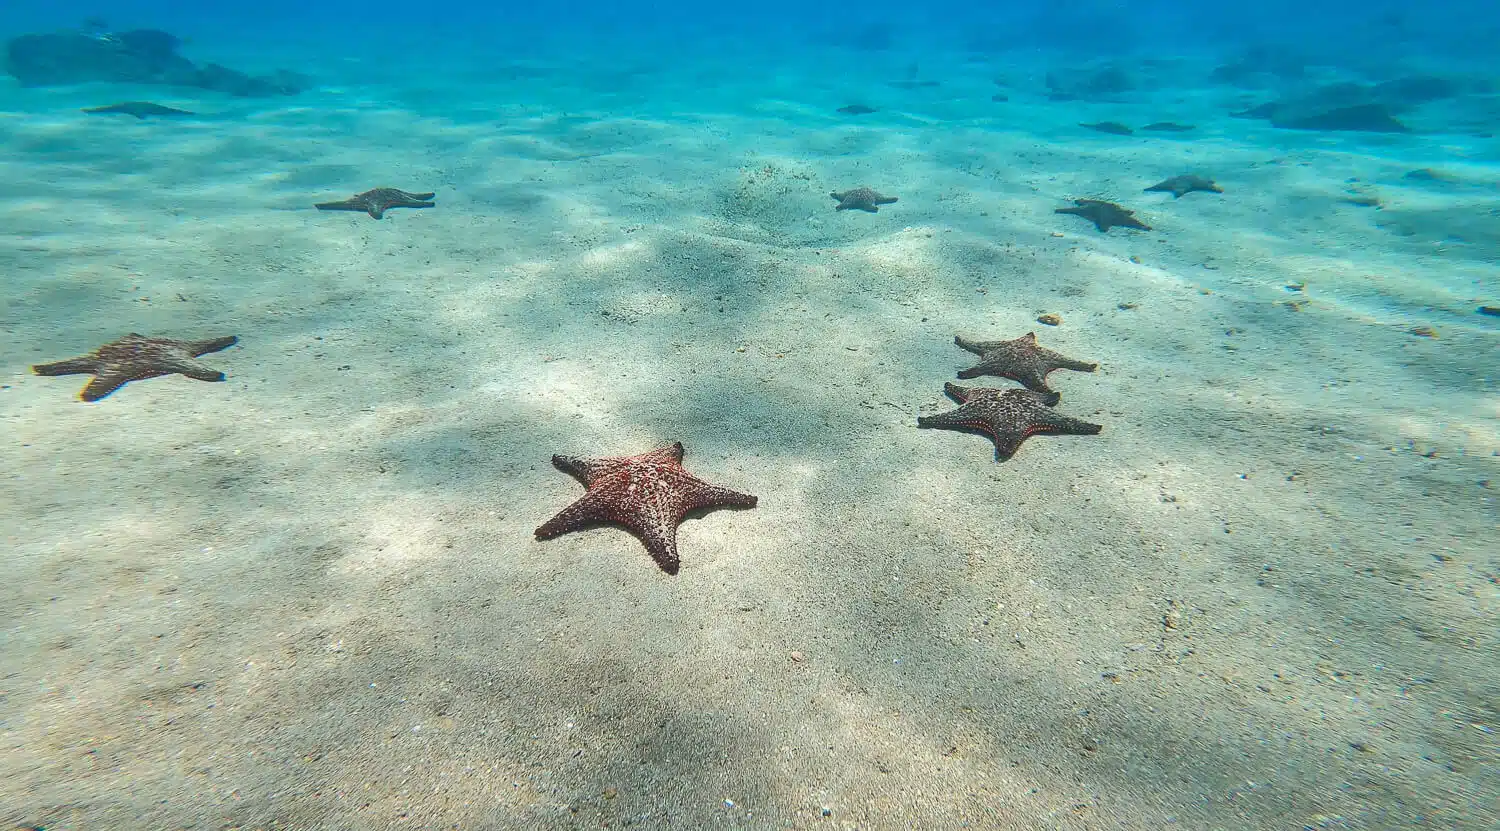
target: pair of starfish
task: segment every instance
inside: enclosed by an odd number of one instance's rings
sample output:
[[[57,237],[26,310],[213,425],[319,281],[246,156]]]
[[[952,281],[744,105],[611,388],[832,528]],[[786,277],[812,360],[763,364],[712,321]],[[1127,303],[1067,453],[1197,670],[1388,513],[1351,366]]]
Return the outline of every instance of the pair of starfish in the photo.
[[[603,522],[619,523],[636,534],[663,570],[674,575],[679,566],[676,538],[677,526],[693,511],[721,506],[754,507],[758,498],[710,484],[688,473],[682,466],[683,446],[678,443],[637,456],[595,459],[553,456],[553,464],[583,480],[589,492],[535,531],[539,540]],[[33,366],[34,373],[45,376],[90,374],[94,376],[79,396],[86,402],[98,401],[129,382],[178,373],[202,381],[224,381],[224,374],[196,360],[200,356],[228,348],[238,342],[234,336],[192,341],[151,338],[131,333],[84,356]]]
[[[1075,199],[1072,207],[1055,209],[1055,213],[1074,215],[1084,218],[1093,223],[1098,231],[1104,233],[1116,226],[1145,231],[1153,230],[1134,216],[1134,212],[1115,203],[1097,199]],[[1144,192],[1171,192],[1176,199],[1188,193],[1199,191],[1215,193],[1224,193],[1211,179],[1196,174],[1185,174],[1172,177],[1144,189]]]
[[[1072,359],[1037,345],[1035,334],[1029,333],[1023,337],[1007,341],[973,342],[959,336],[954,339],[957,346],[982,356],[978,365],[959,372],[958,378],[969,379],[984,375],[1006,377],[1021,383],[1025,390],[965,387],[948,382],[943,389],[962,405],[949,412],[918,418],[918,426],[979,431],[994,440],[998,461],[1009,460],[1029,436],[1044,434],[1094,435],[1102,431],[1102,426],[1060,414],[1053,410],[1061,395],[1047,386],[1046,375],[1057,369],[1094,372],[1098,364]]]

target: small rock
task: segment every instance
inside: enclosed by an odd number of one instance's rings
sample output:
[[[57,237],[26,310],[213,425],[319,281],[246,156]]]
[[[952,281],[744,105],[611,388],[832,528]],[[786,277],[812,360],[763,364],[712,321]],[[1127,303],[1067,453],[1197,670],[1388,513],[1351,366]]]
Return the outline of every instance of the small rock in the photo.
[[[1438,338],[1437,332],[1432,328],[1428,326],[1417,326],[1408,330],[1408,333],[1416,336],[1430,338]]]
[[[1062,320],[1061,316],[1053,313],[1045,313],[1038,316],[1035,320],[1039,323],[1050,326],[1057,326],[1061,324]]]
[[[614,787],[606,787],[603,791],[603,796],[607,799],[613,799],[617,797],[618,793],[618,789]]]
[[[1082,738],[1081,743],[1082,748],[1089,753],[1093,753],[1098,751],[1099,745],[1096,739],[1087,736]]]
[[[790,658],[793,662],[800,663],[805,661],[806,655],[800,651],[793,651],[788,654]]]

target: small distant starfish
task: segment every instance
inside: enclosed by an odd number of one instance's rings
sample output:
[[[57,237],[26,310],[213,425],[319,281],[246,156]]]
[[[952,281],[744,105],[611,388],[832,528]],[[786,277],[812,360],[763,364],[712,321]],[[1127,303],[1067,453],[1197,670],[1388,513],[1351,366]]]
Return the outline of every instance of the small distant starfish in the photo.
[[[1202,191],[1216,193],[1224,192],[1213,180],[1202,176],[1191,174],[1185,174],[1172,177],[1149,187],[1145,188],[1143,192],[1171,192],[1177,198],[1194,191]]]
[[[962,405],[956,409],[945,413],[917,418],[919,427],[975,430],[989,435],[995,443],[997,459],[1002,462],[1010,459],[1029,436],[1041,434],[1095,435],[1101,432],[1102,426],[1059,414],[1049,408],[1058,401],[1058,394],[1015,389],[966,388],[945,382],[945,391]]]
[[[1010,341],[971,342],[959,336],[955,337],[955,345],[981,356],[980,364],[957,373],[959,378],[969,379],[984,375],[1004,377],[1017,381],[1030,390],[1046,393],[1052,393],[1046,382],[1046,376],[1057,368],[1091,373],[1097,369],[1097,364],[1069,358],[1059,353],[1037,346],[1035,333],[1029,333],[1022,337]]]
[[[329,211],[358,211],[367,212],[373,219],[381,220],[386,210],[397,207],[414,208],[424,208],[433,207],[435,203],[431,202],[436,193],[412,193],[392,188],[375,188],[345,200],[315,204],[315,209]]]
[[[868,187],[861,187],[840,193],[836,192],[830,194],[832,198],[839,202],[835,209],[839,211],[853,209],[874,213],[878,212],[878,206],[897,202],[899,198],[892,196],[885,196]]]
[[[553,455],[553,465],[579,478],[587,488],[587,493],[534,531],[537,538],[543,540],[604,522],[618,523],[639,537],[662,570],[673,575],[679,571],[676,529],[691,511],[722,506],[756,507],[757,497],[710,484],[688,473],[681,464],[685,452],[680,442],[637,456],[590,459]]]
[[[178,373],[199,380],[217,382],[226,379],[223,373],[194,359],[199,356],[228,348],[237,342],[237,337],[230,336],[198,341],[181,341],[146,337],[130,332],[124,337],[100,347],[88,355],[53,363],[35,365],[32,369],[37,375],[52,376],[75,374],[92,374],[96,377],[81,391],[80,398],[87,402],[98,401],[129,382]]]
[[[193,116],[195,113],[150,102],[140,101],[128,101],[100,107],[84,108],[82,111],[88,114],[125,114],[133,116],[139,119],[144,119],[150,116],[167,117],[174,116]]]
[[[1134,218],[1134,212],[1111,202],[1089,199],[1075,199],[1075,207],[1056,209],[1054,213],[1076,215],[1092,221],[1100,232],[1107,232],[1111,227],[1118,226],[1148,231],[1150,227]]]

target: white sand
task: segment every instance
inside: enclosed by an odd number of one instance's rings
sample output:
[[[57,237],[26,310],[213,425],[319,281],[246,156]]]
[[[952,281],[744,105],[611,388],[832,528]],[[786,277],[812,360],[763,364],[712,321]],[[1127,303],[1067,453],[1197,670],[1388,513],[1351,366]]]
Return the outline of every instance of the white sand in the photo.
[[[1474,307],[1498,300],[1500,156],[1492,139],[1302,135],[1224,116],[1241,95],[1179,88],[1117,106],[1046,102],[1036,74],[1010,68],[1012,101],[991,103],[993,67],[922,65],[940,89],[894,90],[902,59],[854,65],[831,53],[755,74],[726,53],[693,71],[642,64],[612,74],[535,61],[407,81],[375,60],[324,68],[329,87],[284,101],[235,101],[111,87],[0,92],[0,302],[5,634],[0,819],[54,829],[673,828],[1482,829],[1498,823],[1497,512],[1500,326]],[[583,491],[549,456],[634,454],[679,439],[696,474],[761,498],[755,511],[716,511],[681,527],[682,573],[663,575],[632,536],[610,527],[537,543],[531,531]],[[1044,345],[1102,364],[1097,374],[1055,372],[1061,411],[1106,425],[1100,437],[1033,438],[1005,465],[982,437],[914,427],[917,415],[948,409],[941,385],[974,361],[951,338],[1012,338],[1035,329]],[[35,378],[28,365],[79,355],[128,331],[188,339],[238,333],[240,346],[205,358],[228,382],[138,381],[93,406],[75,400],[86,378]],[[393,210],[383,222],[309,207],[377,185],[438,191],[434,210]],[[1052,210],[1081,195],[1121,201],[1157,230],[1104,233]],[[178,123],[85,117],[75,108],[139,97],[223,116]],[[1074,125],[1102,119],[1198,123],[1189,137],[1106,137]],[[833,211],[828,192],[864,184],[901,197],[877,215]],[[1226,194],[1141,194],[1143,186],[1188,170],[1214,175]],[[883,109],[855,120],[832,111],[855,100]],[[1381,210],[1340,201],[1354,193],[1379,195]],[[1452,182],[1403,179],[1428,166]]]

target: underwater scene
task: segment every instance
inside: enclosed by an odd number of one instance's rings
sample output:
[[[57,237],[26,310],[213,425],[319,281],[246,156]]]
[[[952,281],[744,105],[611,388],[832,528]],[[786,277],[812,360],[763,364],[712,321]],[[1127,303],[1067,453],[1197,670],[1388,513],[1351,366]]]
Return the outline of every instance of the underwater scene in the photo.
[[[0,12],[0,565],[4,578],[0,697],[0,831],[288,829],[1066,829],[1363,831],[1500,828],[1500,5],[1452,0],[952,2],[750,3],[8,0]]]

